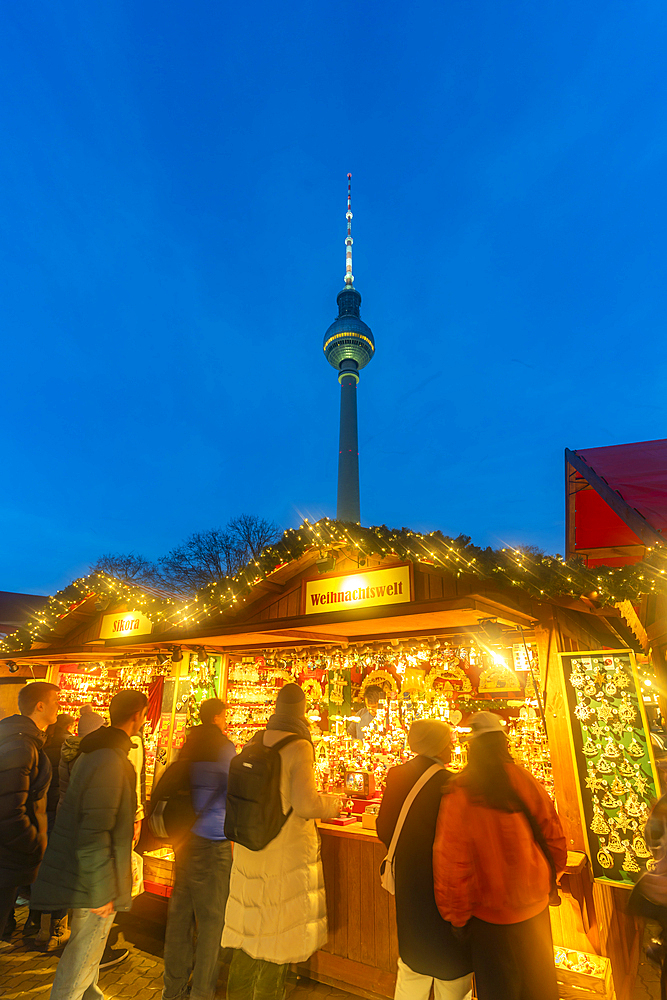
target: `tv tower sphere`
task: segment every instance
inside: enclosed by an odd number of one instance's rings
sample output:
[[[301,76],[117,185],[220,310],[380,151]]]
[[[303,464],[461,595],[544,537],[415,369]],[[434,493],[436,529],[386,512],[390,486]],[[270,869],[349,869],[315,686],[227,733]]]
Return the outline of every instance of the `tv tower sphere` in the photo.
[[[369,327],[360,318],[361,294],[354,288],[352,271],[351,198],[351,174],[348,174],[348,188],[345,286],[337,296],[339,315],[328,328],[324,337],[323,347],[326,359],[338,372],[338,379],[341,389],[337,510],[337,519],[345,522],[360,523],[359,460],[356,392],[359,381],[359,371],[371,361],[375,352],[374,337]]]

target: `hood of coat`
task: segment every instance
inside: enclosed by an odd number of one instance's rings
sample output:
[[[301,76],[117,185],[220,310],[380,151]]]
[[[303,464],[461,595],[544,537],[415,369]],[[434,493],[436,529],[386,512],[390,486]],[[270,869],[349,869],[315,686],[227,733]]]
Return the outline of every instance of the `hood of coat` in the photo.
[[[192,762],[217,761],[221,751],[227,740],[220,728],[212,723],[207,723],[192,728],[187,732],[186,740],[178,758]]]
[[[80,739],[79,749],[80,753],[85,754],[101,749],[119,749],[127,753],[132,746],[132,742],[129,736],[122,730],[112,726],[107,728],[106,726],[97,729]]]
[[[63,743],[61,750],[61,759],[62,759],[69,763],[75,759],[79,752],[81,737],[73,734],[70,734]]]
[[[45,741],[45,733],[40,730],[31,718],[18,714],[8,717],[0,721],[0,745],[7,740],[20,736],[27,737],[33,741],[38,751],[42,749]]]

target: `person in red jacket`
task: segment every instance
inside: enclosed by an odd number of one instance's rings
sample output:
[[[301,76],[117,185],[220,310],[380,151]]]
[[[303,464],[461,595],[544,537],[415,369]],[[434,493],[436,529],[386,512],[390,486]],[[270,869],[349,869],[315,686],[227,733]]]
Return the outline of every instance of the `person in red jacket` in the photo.
[[[480,712],[472,717],[467,766],[446,790],[440,807],[433,854],[435,900],[442,917],[469,940],[478,1000],[558,1000],[548,905],[554,872],[564,871],[568,854],[561,824],[546,790],[524,769],[512,761],[500,718],[489,712]]]

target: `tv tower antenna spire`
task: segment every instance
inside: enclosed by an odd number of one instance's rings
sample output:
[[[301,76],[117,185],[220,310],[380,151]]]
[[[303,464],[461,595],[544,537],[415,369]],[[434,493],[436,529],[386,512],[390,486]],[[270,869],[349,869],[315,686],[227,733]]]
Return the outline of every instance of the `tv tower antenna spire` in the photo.
[[[352,286],[354,282],[354,277],[352,271],[352,250],[353,240],[351,232],[353,214],[351,208],[351,173],[347,173],[348,185],[348,192],[346,217],[347,221],[347,234],[345,242],[346,246],[346,263],[345,286]]]

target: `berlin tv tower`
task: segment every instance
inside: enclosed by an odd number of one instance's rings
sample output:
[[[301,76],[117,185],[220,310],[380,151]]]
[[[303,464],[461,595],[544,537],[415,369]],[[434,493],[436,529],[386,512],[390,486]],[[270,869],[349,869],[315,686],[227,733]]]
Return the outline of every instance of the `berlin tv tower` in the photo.
[[[370,362],[375,352],[375,342],[371,330],[360,318],[361,295],[354,286],[354,278],[352,272],[352,247],[351,174],[348,174],[346,257],[345,287],[337,295],[338,316],[325,333],[323,347],[327,361],[337,370],[341,391],[337,508],[337,520],[348,522],[360,523],[359,468],[357,413],[357,385],[359,381],[359,370]]]

